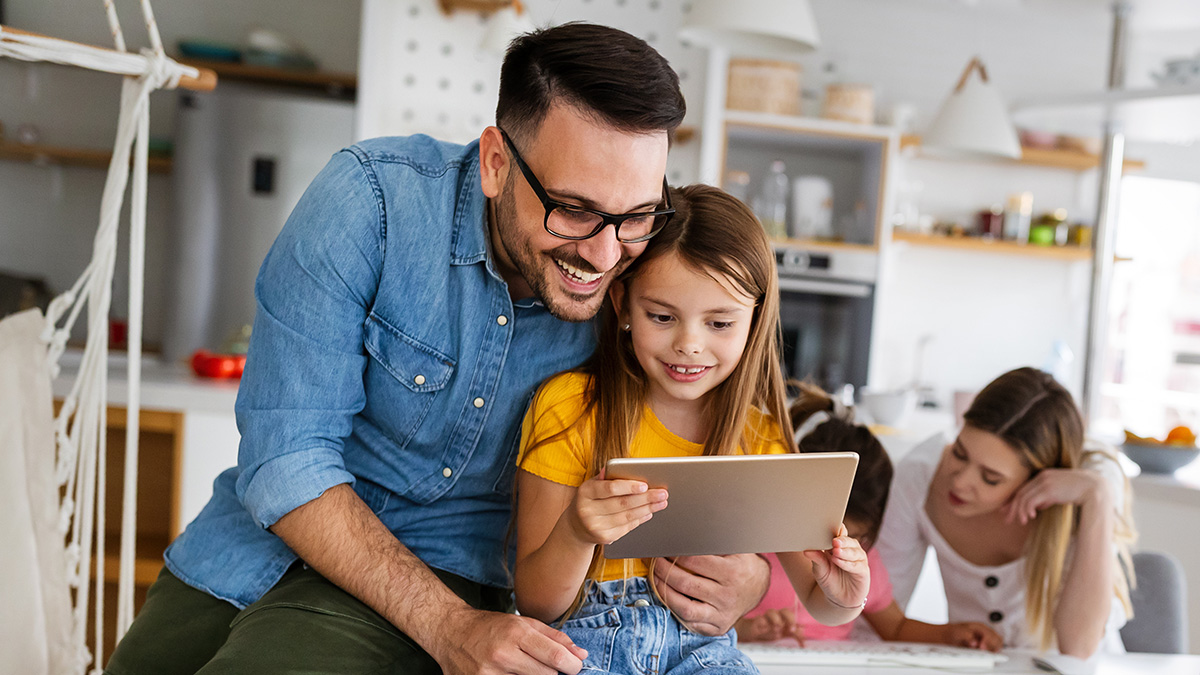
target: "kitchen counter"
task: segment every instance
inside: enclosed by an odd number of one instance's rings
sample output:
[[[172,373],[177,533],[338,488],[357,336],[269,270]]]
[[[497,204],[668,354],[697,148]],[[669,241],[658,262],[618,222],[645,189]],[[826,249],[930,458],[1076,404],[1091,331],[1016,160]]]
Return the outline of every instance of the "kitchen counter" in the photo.
[[[180,412],[233,413],[238,387],[238,380],[218,380],[197,377],[185,363],[165,362],[147,355],[142,361],[141,388],[141,408]],[[110,356],[107,393],[109,406],[125,406],[128,402],[127,371],[127,359],[124,354],[114,354]],[[68,350],[59,361],[63,372],[53,383],[53,393],[56,398],[65,397],[72,386],[82,358],[82,350]]]

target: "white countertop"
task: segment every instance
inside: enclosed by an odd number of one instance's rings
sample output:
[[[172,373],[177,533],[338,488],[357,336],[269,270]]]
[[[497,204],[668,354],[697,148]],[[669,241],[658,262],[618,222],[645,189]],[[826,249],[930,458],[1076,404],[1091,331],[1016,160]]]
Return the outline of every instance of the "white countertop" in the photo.
[[[164,362],[154,357],[143,357],[141,377],[141,408],[148,409],[181,412],[233,413],[238,387],[238,380],[217,380],[197,377],[185,363]],[[109,405],[123,406],[128,403],[127,360],[124,354],[111,354],[109,361],[107,396]],[[54,397],[63,397],[68,394],[78,370],[83,352],[69,349],[60,360],[61,375],[53,381]]]

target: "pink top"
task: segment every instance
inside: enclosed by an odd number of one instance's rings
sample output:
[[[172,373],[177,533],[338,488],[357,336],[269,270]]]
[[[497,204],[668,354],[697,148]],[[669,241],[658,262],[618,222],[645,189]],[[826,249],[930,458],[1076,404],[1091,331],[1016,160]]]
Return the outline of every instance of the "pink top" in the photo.
[[[798,599],[784,570],[774,554],[765,554],[771,565],[771,581],[768,591],[759,605],[746,614],[746,618],[752,618],[758,616],[769,610],[792,609],[799,623],[804,629],[804,638],[814,640],[845,640],[849,638],[853,626],[853,622],[838,626],[827,626],[818,622],[810,616]],[[885,567],[877,551],[873,547],[867,554],[871,582],[864,613],[873,613],[887,608],[893,602],[892,587]]]

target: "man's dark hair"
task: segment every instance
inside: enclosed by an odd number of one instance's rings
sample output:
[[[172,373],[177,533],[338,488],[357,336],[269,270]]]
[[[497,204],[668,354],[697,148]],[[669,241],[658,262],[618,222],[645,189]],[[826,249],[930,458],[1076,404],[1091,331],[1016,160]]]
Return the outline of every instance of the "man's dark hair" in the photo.
[[[534,134],[555,102],[566,103],[617,129],[633,132],[664,130],[671,134],[683,119],[686,109],[677,74],[657,51],[643,40],[621,30],[596,24],[574,22],[535,31],[518,37],[510,44],[502,67],[496,116],[497,124],[515,138],[528,139]]]

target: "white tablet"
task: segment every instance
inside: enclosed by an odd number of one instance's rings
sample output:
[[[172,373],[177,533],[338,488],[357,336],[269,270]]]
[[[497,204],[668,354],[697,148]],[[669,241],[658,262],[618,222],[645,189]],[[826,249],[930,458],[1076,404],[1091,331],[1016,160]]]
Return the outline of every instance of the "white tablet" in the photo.
[[[668,506],[647,521],[604,549],[605,558],[642,558],[693,555],[799,551],[809,549],[828,549],[842,522],[858,460],[856,452],[769,455],[677,457],[671,458],[622,458],[609,461],[605,477],[642,480],[652,488],[668,489]]]

